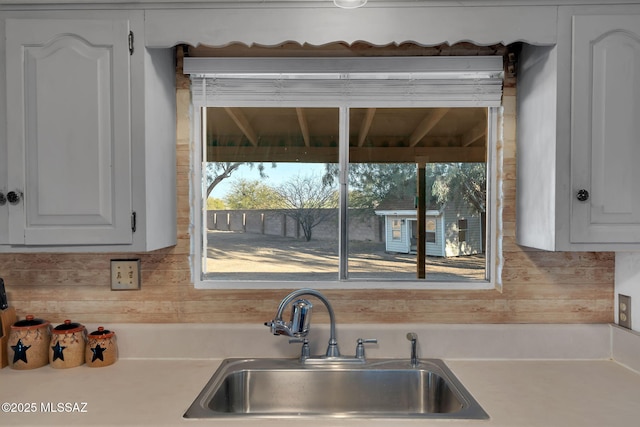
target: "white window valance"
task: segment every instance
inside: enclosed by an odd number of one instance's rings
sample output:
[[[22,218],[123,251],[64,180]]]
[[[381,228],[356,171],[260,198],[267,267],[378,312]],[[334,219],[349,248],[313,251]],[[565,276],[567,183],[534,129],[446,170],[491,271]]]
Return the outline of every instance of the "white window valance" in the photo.
[[[405,57],[383,58],[184,58],[184,72],[191,75],[193,103],[202,106],[247,106],[318,107],[339,105],[353,107],[493,107],[500,106],[502,94],[503,72],[503,60],[500,56],[475,57]]]
[[[189,6],[145,10],[145,43],[147,47],[171,47],[180,44],[215,46],[226,46],[231,43],[242,43],[246,45],[277,46],[284,42],[294,42],[316,46],[337,42],[351,43],[362,41],[378,46],[410,42],[423,46],[434,46],[445,43],[451,45],[461,42],[468,42],[484,46],[501,43],[505,45],[520,41],[538,45],[553,45],[557,41],[558,7],[550,1],[540,6],[531,6],[534,0],[501,0],[465,1],[453,0],[369,1],[366,7],[346,11],[334,6],[331,1],[288,1],[285,8],[282,2],[264,1],[184,0]],[[195,7],[198,3],[207,7]]]

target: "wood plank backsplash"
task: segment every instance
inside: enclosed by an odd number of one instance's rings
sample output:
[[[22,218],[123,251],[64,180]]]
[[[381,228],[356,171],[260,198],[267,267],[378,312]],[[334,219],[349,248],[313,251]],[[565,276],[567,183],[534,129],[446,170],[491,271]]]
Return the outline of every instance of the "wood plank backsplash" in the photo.
[[[9,299],[21,318],[30,312],[55,324],[67,319],[90,324],[137,322],[159,323],[178,322],[261,323],[271,318],[286,290],[196,290],[190,280],[189,251],[189,109],[190,97],[188,80],[178,72],[177,87],[177,170],[178,244],[174,247],[149,253],[133,254],[112,253],[58,254],[0,254],[0,276],[6,280]],[[324,292],[334,305],[338,321],[342,323],[589,323],[612,322],[614,317],[614,253],[590,253],[546,252],[520,247],[515,242],[516,143],[515,87],[505,87],[503,102],[505,108],[503,152],[504,166],[502,180],[504,195],[503,218],[503,290],[448,291],[444,290],[328,290]],[[110,290],[110,259],[134,256],[141,258],[142,274],[142,287],[140,291],[116,292]],[[321,309],[316,317],[323,318]]]

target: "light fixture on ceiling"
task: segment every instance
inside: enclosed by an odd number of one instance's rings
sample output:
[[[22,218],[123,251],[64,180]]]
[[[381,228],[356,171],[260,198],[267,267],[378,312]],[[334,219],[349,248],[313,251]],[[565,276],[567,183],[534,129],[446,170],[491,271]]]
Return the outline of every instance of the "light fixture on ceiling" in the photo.
[[[334,4],[338,7],[346,9],[353,9],[358,8],[364,6],[367,2],[367,0],[334,0]]]

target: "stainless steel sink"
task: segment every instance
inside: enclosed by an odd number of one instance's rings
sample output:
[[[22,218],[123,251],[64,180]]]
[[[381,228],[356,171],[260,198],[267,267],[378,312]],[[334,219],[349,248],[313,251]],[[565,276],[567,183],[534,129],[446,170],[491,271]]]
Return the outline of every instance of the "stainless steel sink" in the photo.
[[[312,365],[301,364],[297,359],[226,359],[184,415],[185,418],[294,417],[440,418],[463,419],[489,419],[486,413],[440,359],[422,359],[417,367],[411,367],[410,360],[394,359],[373,359],[361,364],[344,363]]]

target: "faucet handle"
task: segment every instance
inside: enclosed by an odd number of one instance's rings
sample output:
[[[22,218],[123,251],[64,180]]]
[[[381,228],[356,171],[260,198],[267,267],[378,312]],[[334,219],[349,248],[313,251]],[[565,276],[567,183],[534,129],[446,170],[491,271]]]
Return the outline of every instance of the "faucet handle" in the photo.
[[[357,344],[355,353],[355,357],[358,359],[364,359],[365,357],[365,353],[364,344],[374,343],[378,343],[378,339],[366,339],[358,338],[357,340]]]
[[[310,351],[309,340],[306,338],[292,338],[288,340],[290,344],[295,343],[301,343],[303,344],[301,350],[300,360],[303,361],[309,358],[310,356]]]
[[[281,320],[280,320],[275,319],[268,322],[265,322],[264,325],[270,328],[272,334],[275,335],[284,335],[291,336],[291,334],[290,330],[285,323]]]

